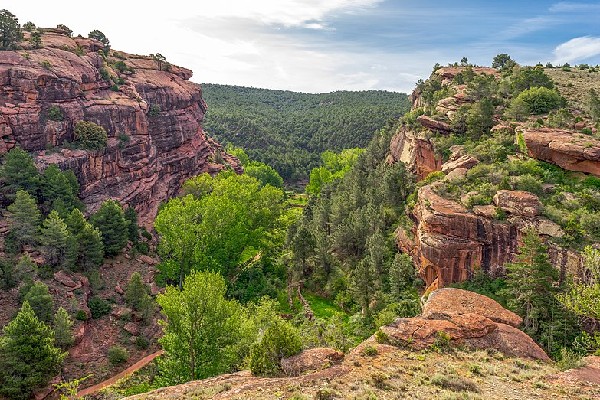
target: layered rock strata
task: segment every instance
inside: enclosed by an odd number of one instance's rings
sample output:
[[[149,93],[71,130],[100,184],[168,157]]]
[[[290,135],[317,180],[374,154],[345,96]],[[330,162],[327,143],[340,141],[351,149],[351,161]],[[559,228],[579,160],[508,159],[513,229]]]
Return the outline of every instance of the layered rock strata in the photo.
[[[220,145],[205,135],[200,124],[206,111],[200,86],[189,81],[192,71],[146,57],[111,51],[109,56],[103,56],[101,43],[92,39],[74,38],[48,29],[42,36],[43,48],[0,52],[0,136],[0,153],[4,153],[17,145],[30,152],[34,152],[40,169],[50,164],[75,171],[81,186],[81,196],[89,211],[95,210],[104,200],[111,198],[134,207],[145,224],[151,223],[160,203],[177,192],[185,179],[203,172],[216,172],[228,165],[239,171],[238,161],[224,153]],[[109,136],[106,148],[98,151],[72,150],[74,125],[79,121],[91,121],[103,127]]]

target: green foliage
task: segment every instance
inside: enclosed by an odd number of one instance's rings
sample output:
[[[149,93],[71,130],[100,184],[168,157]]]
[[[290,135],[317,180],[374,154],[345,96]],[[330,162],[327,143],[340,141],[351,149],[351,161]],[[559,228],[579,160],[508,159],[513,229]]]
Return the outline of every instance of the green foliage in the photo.
[[[273,317],[266,328],[255,344],[252,346],[250,354],[250,369],[254,375],[273,375],[278,373],[281,369],[280,363],[283,358],[292,356],[300,352],[302,348],[300,337],[297,329],[293,327],[290,323],[278,317]]]
[[[107,134],[104,128],[92,122],[86,121],[79,121],[75,124],[74,133],[74,138],[76,143],[85,149],[94,150],[100,150],[106,147],[107,143]]]
[[[69,37],[72,36],[73,31],[70,28],[63,24],[58,24],[56,27],[57,29],[62,30],[65,34],[69,36]]]
[[[88,306],[90,310],[92,319],[97,319],[109,314],[112,308],[111,304],[107,301],[97,296],[92,296],[88,301]]]
[[[120,204],[114,200],[108,200],[103,202],[99,210],[90,217],[90,221],[101,233],[104,251],[105,256],[114,256],[120,253],[127,243],[129,224],[125,218],[123,210]]]
[[[55,105],[53,105],[48,108],[47,113],[47,118],[52,121],[63,121],[64,117],[64,115],[60,107]]]
[[[25,295],[23,301],[28,302],[31,307],[40,321],[49,324],[52,320],[53,310],[54,304],[53,299],[49,292],[47,285],[39,281],[34,283]]]
[[[600,251],[589,246],[586,246],[583,253],[584,264],[589,280],[588,284],[581,282],[572,282],[569,286],[568,290],[559,295],[559,299],[564,306],[581,317],[600,320]]]
[[[141,276],[138,272],[132,273],[132,275],[127,285],[125,293],[125,298],[128,305],[134,310],[142,313],[143,316],[148,318],[152,310],[152,300],[149,294],[149,288],[142,280]]]
[[[101,265],[103,261],[104,252],[101,232],[86,221],[80,210],[74,209],[65,221],[69,230],[70,234],[67,247],[66,259],[69,266],[78,268],[85,271],[90,270]]]
[[[16,192],[20,190],[26,191],[33,195],[36,195],[40,184],[40,177],[32,157],[28,153],[17,146],[4,155],[2,167],[0,169],[0,175],[2,194],[9,200],[14,200]]]
[[[236,346],[242,335],[242,308],[237,302],[225,299],[226,283],[219,274],[210,272],[193,272],[184,279],[182,290],[169,286],[163,294],[158,295],[157,300],[165,317],[162,323],[164,334],[160,341],[166,356],[159,361],[161,379],[166,383],[174,384],[207,377],[228,371],[237,361]]]
[[[279,173],[287,184],[293,184],[308,178],[309,172],[319,164],[319,155],[327,150],[338,152],[346,148],[365,147],[375,131],[385,124],[388,119],[400,117],[409,107],[406,94],[377,91],[348,92],[344,91],[322,94],[309,94],[203,83],[203,97],[210,106],[203,123],[204,129],[223,143],[230,142],[245,149],[251,159],[270,165]]]
[[[469,280],[463,282],[450,285],[452,287],[463,289],[484,295],[500,303],[503,307],[507,307],[507,298],[502,293],[506,286],[505,279],[503,278],[494,278],[480,268],[478,268]]]
[[[595,90],[591,88],[588,94],[587,105],[587,110],[589,114],[594,122],[600,122],[600,98]]]
[[[31,32],[36,29],[36,27],[35,23],[29,21],[24,24],[23,23],[22,29],[26,31]]]
[[[537,341],[550,353],[557,353],[561,348],[569,345],[577,334],[576,323],[555,297],[560,291],[558,284],[558,271],[549,261],[547,247],[543,245],[538,235],[533,230],[529,230],[523,239],[523,243],[515,262],[506,265],[506,288],[501,292],[507,299],[509,308],[523,317],[523,330]]]
[[[487,98],[483,98],[482,100],[472,106],[467,115],[466,124],[466,132],[468,136],[477,139],[489,133],[494,124],[493,116],[494,112],[494,108],[492,102]]]
[[[20,25],[17,17],[6,9],[2,9],[0,12],[0,50],[13,50],[17,48],[19,43],[23,37]]]
[[[8,214],[7,218],[9,223],[9,227],[8,238],[16,250],[20,250],[23,246],[36,244],[38,240],[38,233],[41,215],[34,198],[27,191],[19,190],[16,194],[15,201],[7,208]]]
[[[248,175],[255,178],[260,182],[262,186],[269,185],[278,188],[283,189],[283,179],[277,172],[277,171],[268,165],[260,162],[250,161],[244,168],[244,172]]]
[[[104,46],[104,50],[106,54],[107,52],[110,47],[110,42],[108,38],[106,37],[104,33],[98,30],[93,30],[88,34],[88,38],[94,39],[100,41]]]
[[[524,91],[536,87],[543,87],[549,89],[553,89],[554,85],[550,77],[544,73],[543,68],[539,67],[523,67],[515,70],[509,79],[512,87],[512,92],[515,96]]]
[[[31,46],[35,49],[38,49],[42,47],[41,32],[36,30],[31,33],[29,41]]]
[[[511,58],[508,54],[504,53],[496,55],[493,59],[492,66],[492,67],[501,70],[501,71],[510,70],[515,66],[516,66],[516,62],[513,60]]]
[[[54,335],[51,329],[37,318],[29,303],[25,301],[16,317],[3,328],[3,335],[0,339],[0,394],[8,399],[30,399],[35,391],[45,386],[60,370],[60,366],[65,356],[54,344]]]
[[[320,193],[323,186],[335,180],[343,178],[344,176],[356,162],[360,154],[364,152],[365,149],[355,148],[353,149],[346,149],[337,154],[331,151],[327,151],[322,154],[321,157],[323,165],[322,167],[315,168],[311,171],[309,183],[306,188],[306,192],[313,195],[317,195]]]
[[[230,172],[222,172],[214,177],[204,174],[184,184],[184,191],[195,193],[181,198],[174,198],[162,207],[155,221],[155,227],[160,236],[159,251],[163,258],[160,271],[171,281],[182,281],[183,277],[193,269],[221,272],[230,283],[229,291],[243,300],[260,297],[265,292],[253,285],[262,280],[266,291],[267,270],[273,272],[269,279],[277,278],[274,256],[277,248],[282,246],[287,225],[286,216],[283,212],[283,192],[269,185],[263,186],[255,178]]]
[[[55,165],[50,165],[44,171],[41,178],[41,194],[40,198],[43,208],[46,212],[53,210],[57,211],[62,218],[66,218],[69,213],[75,208],[83,210],[85,205],[78,199],[79,189],[79,185],[76,177],[72,171],[62,171]]]
[[[138,244],[140,237],[137,214],[133,207],[130,206],[125,209],[123,216],[127,222],[127,228],[128,238],[134,245]]]
[[[533,87],[522,92],[511,102],[511,107],[513,107],[517,104],[521,103],[525,105],[529,114],[533,114],[536,115],[548,113],[549,111],[557,109],[563,106],[565,102],[558,92],[544,87]]]
[[[108,353],[108,357],[109,361],[112,366],[116,366],[124,363],[128,360],[129,356],[127,349],[123,347],[118,345],[114,345],[109,348]]]
[[[74,338],[72,330],[73,325],[73,321],[70,317],[65,309],[60,306],[54,315],[53,321],[53,325],[55,336],[55,342],[58,347],[65,350],[72,346],[74,342]]]

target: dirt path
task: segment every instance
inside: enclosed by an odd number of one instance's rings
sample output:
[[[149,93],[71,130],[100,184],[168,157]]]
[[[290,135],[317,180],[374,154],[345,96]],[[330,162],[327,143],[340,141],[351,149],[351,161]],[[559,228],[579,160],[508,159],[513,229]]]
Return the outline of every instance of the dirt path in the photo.
[[[143,358],[123,371],[117,374],[106,380],[95,385],[84,389],[78,392],[77,396],[81,397],[95,393],[109,386],[115,384],[119,380],[127,376],[132,374],[147,365],[157,357],[163,354],[163,350],[160,350]]]

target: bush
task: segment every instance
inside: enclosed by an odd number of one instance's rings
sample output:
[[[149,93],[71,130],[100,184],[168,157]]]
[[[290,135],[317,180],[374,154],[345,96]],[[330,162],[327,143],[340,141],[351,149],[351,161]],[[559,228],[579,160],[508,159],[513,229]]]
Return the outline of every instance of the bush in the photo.
[[[56,121],[61,121],[65,118],[60,107],[56,106],[50,106],[47,112],[47,116],[49,120]]]
[[[431,378],[431,383],[444,389],[449,390],[456,392],[465,392],[465,391],[478,393],[479,390],[474,382],[468,379],[457,376],[437,374]]]
[[[281,369],[280,363],[283,358],[293,356],[302,350],[302,344],[300,336],[296,328],[286,321],[278,318],[266,329],[263,335],[252,347],[250,353],[250,368],[253,374],[260,375],[272,375],[278,373]]]
[[[105,300],[99,297],[95,296],[88,300],[88,306],[90,309],[91,315],[93,319],[97,319],[103,316],[108,314],[111,310],[111,304]]]
[[[149,340],[142,336],[138,336],[135,340],[135,345],[138,350],[144,350],[148,348],[149,346]]]
[[[93,150],[99,150],[106,147],[108,138],[104,128],[92,122],[84,121],[80,121],[75,124],[74,135],[75,140],[82,148]]]
[[[75,318],[80,321],[87,321],[88,319],[88,317],[85,311],[81,309],[79,309],[76,313]]]
[[[126,349],[118,345],[116,345],[109,348],[108,353],[108,358],[111,365],[115,366],[123,363],[128,360],[129,355]]]
[[[529,113],[535,115],[547,113],[552,110],[557,109],[563,106],[565,102],[558,92],[544,87],[533,87],[522,92],[512,101],[515,102],[521,101],[526,104]]]

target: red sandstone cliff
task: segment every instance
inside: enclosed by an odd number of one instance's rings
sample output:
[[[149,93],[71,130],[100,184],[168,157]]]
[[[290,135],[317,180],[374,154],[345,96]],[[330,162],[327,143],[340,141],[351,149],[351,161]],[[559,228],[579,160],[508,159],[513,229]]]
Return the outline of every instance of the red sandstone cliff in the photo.
[[[160,202],[175,194],[185,179],[203,172],[217,172],[227,164],[239,171],[240,167],[236,159],[224,153],[220,145],[205,135],[200,124],[206,110],[200,86],[189,81],[192,71],[175,66],[165,67],[150,57],[133,55],[112,51],[106,58],[100,54],[101,44],[93,39],[71,38],[54,30],[48,30],[42,35],[43,47],[39,49],[27,49],[27,43],[23,43],[24,50],[0,52],[0,136],[0,155],[16,145],[36,154],[39,168],[52,163],[75,171],[81,186],[81,196],[91,212],[103,201],[111,197],[136,208],[142,223],[150,224],[156,214]],[[76,121],[91,121],[105,128],[109,138],[107,147],[100,151],[67,150],[65,144],[73,139],[73,129]],[[64,116],[63,121],[53,121],[48,118],[48,109],[54,106],[60,108]],[[122,80],[116,92],[112,81],[103,79],[101,69]],[[113,65],[120,61],[131,69],[120,72]]]
[[[447,199],[436,193],[436,183],[421,187],[418,191],[416,205],[409,215],[413,223],[412,229],[397,228],[396,239],[400,251],[411,255],[419,274],[430,290],[466,280],[479,268],[492,275],[502,274],[506,263],[513,260],[525,230],[532,227],[543,237],[561,237],[564,233],[558,225],[540,216],[541,205],[537,197],[527,192],[509,191],[499,191],[494,198],[494,204],[485,206],[475,206],[472,211],[456,201]],[[477,164],[478,160],[463,153],[458,145],[449,160],[442,165],[442,161],[429,138],[432,131],[444,135],[452,133],[450,121],[460,106],[470,102],[465,85],[455,85],[452,78],[464,68],[441,68],[434,72],[444,85],[451,85],[454,94],[437,102],[435,106],[436,117],[422,115],[417,118],[418,127],[401,127],[391,141],[388,162],[404,162],[420,181],[433,171],[444,171],[446,180],[464,177],[468,169]],[[569,131],[543,128],[521,131],[530,157],[556,164],[567,170],[585,172],[600,176],[600,143],[592,137]],[[552,262],[563,273],[581,274],[581,259],[577,253],[552,245],[549,250]],[[417,88],[411,96],[414,109],[425,106],[420,92]],[[474,73],[498,76],[497,71],[490,68],[475,68]],[[507,221],[502,221],[495,217],[499,208],[508,214]]]

